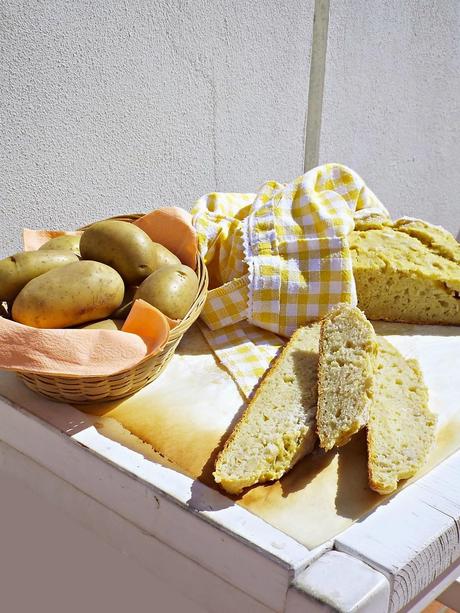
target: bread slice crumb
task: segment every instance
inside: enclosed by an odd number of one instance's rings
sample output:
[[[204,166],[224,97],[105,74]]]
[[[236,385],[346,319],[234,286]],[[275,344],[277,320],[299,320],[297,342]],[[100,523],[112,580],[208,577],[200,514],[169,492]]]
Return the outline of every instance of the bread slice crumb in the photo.
[[[298,329],[293,335],[263,379],[216,461],[214,479],[229,493],[238,494],[246,487],[280,478],[287,471],[302,457],[313,450],[316,441],[315,422],[317,395],[317,372],[320,323],[315,323]]]
[[[347,443],[351,436],[359,430],[367,423],[369,403],[372,398],[374,369],[377,350],[376,336],[373,327],[359,308],[348,305],[338,305],[322,321],[319,352],[317,429],[321,447],[326,450]]]
[[[374,398],[370,408],[368,427],[368,452],[369,482],[371,489],[381,494],[392,493],[397,487],[398,481],[412,477],[425,463],[435,438],[436,417],[428,408],[428,393],[417,360],[405,359],[391,343],[382,337],[377,337],[379,349],[374,387]]]

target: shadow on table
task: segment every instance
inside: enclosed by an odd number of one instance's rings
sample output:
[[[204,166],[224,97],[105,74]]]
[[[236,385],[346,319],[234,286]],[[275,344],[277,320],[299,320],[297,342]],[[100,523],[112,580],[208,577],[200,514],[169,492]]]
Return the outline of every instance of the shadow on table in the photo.
[[[338,460],[337,489],[335,501],[336,510],[338,515],[355,520],[361,517],[377,506],[385,502],[385,498],[370,489],[368,481],[368,466],[366,433],[365,429],[353,436],[349,443],[337,449]]]
[[[385,336],[440,336],[445,337],[460,336],[460,326],[432,325],[426,325],[390,322],[378,321],[371,321],[377,334]]]
[[[334,458],[335,452],[326,453],[317,448],[316,450],[306,456],[301,460],[288,472],[280,479],[280,483],[282,491],[282,497],[285,498],[294,493],[306,489],[313,481],[325,471]]]
[[[314,496],[320,495],[321,491],[331,489],[335,492],[335,508],[338,516],[355,520],[360,518],[386,499],[369,489],[368,476],[366,433],[362,431],[353,437],[348,444],[328,452],[323,451],[317,447],[312,453],[306,456],[279,480],[282,491],[282,498],[286,499],[298,492],[302,492],[303,500],[308,501]],[[330,466],[334,461],[336,465],[336,470]],[[266,486],[271,487],[272,483]]]
[[[187,502],[189,506],[195,510],[202,511],[217,511],[234,505],[237,498],[223,492],[219,487],[214,480],[213,475],[216,460],[218,455],[223,448],[225,444],[246,407],[244,402],[233,418],[229,426],[220,439],[218,445],[213,449],[200,474],[194,481],[191,488],[191,497]],[[213,497],[213,504],[210,506],[209,491],[203,487],[213,489],[217,495]]]

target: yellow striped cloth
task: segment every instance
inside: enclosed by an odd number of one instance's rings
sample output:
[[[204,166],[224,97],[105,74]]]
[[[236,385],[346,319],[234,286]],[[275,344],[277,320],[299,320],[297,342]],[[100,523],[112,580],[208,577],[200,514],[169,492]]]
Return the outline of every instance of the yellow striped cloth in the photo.
[[[356,304],[356,293],[347,236],[353,228],[355,218],[389,217],[387,210],[354,171],[340,164],[326,164],[310,171],[286,185],[271,181],[264,184],[257,194],[215,193],[205,195],[196,202],[192,211],[194,224],[197,230],[200,251],[204,257],[210,276],[210,292],[201,316],[207,327],[202,327],[207,341],[238,384],[243,394],[248,396],[283,342],[277,335],[288,337],[300,326],[323,317],[335,305],[341,302]]]

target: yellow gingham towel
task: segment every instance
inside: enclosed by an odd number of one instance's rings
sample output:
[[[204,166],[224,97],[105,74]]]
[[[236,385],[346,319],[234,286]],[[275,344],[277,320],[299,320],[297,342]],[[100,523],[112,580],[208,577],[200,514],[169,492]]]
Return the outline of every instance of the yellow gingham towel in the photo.
[[[211,290],[202,313],[204,335],[220,360],[235,379],[244,395],[248,396],[283,342],[277,335],[289,336],[300,326],[323,317],[333,306],[341,302],[356,304],[356,293],[347,236],[353,230],[355,218],[388,217],[386,209],[355,172],[340,164],[326,164],[310,171],[286,185],[271,181],[263,185],[258,194],[214,193],[204,196],[196,202],[192,211],[201,251],[209,270]]]

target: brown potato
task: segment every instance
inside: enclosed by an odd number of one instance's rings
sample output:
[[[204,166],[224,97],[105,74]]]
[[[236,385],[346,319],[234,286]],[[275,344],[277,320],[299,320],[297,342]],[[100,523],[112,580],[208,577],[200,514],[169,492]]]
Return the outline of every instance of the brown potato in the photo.
[[[56,237],[49,240],[40,247],[38,251],[47,250],[67,250],[71,251],[80,257],[80,251],[79,247],[80,241],[80,236],[68,235],[64,235],[62,236]]]
[[[107,318],[122,302],[124,291],[123,280],[116,271],[102,263],[91,261],[80,261],[60,268],[52,270],[30,281],[20,292],[13,303],[12,316],[15,321],[27,325],[40,328],[63,328],[83,323]]]
[[[135,295],[135,299],[142,299],[159,309],[163,314],[173,319],[181,319],[185,316],[195,299],[198,289],[198,280],[197,276],[193,270],[187,266],[181,264],[162,267],[150,275],[139,287]]]
[[[154,263],[154,271],[162,267],[169,265],[180,265],[181,263],[180,259],[176,256],[164,246],[158,243],[153,242],[155,256]]]
[[[0,261],[0,302],[3,301],[11,302],[28,282],[37,277],[53,269],[64,266],[74,262],[78,262],[78,256],[69,251],[55,251],[34,251],[18,253]]]
[[[127,285],[137,285],[150,275],[154,271],[155,255],[154,244],[146,233],[135,225],[123,221],[109,220],[96,223],[83,232],[80,242],[80,249],[82,258],[101,262],[117,270]]]

